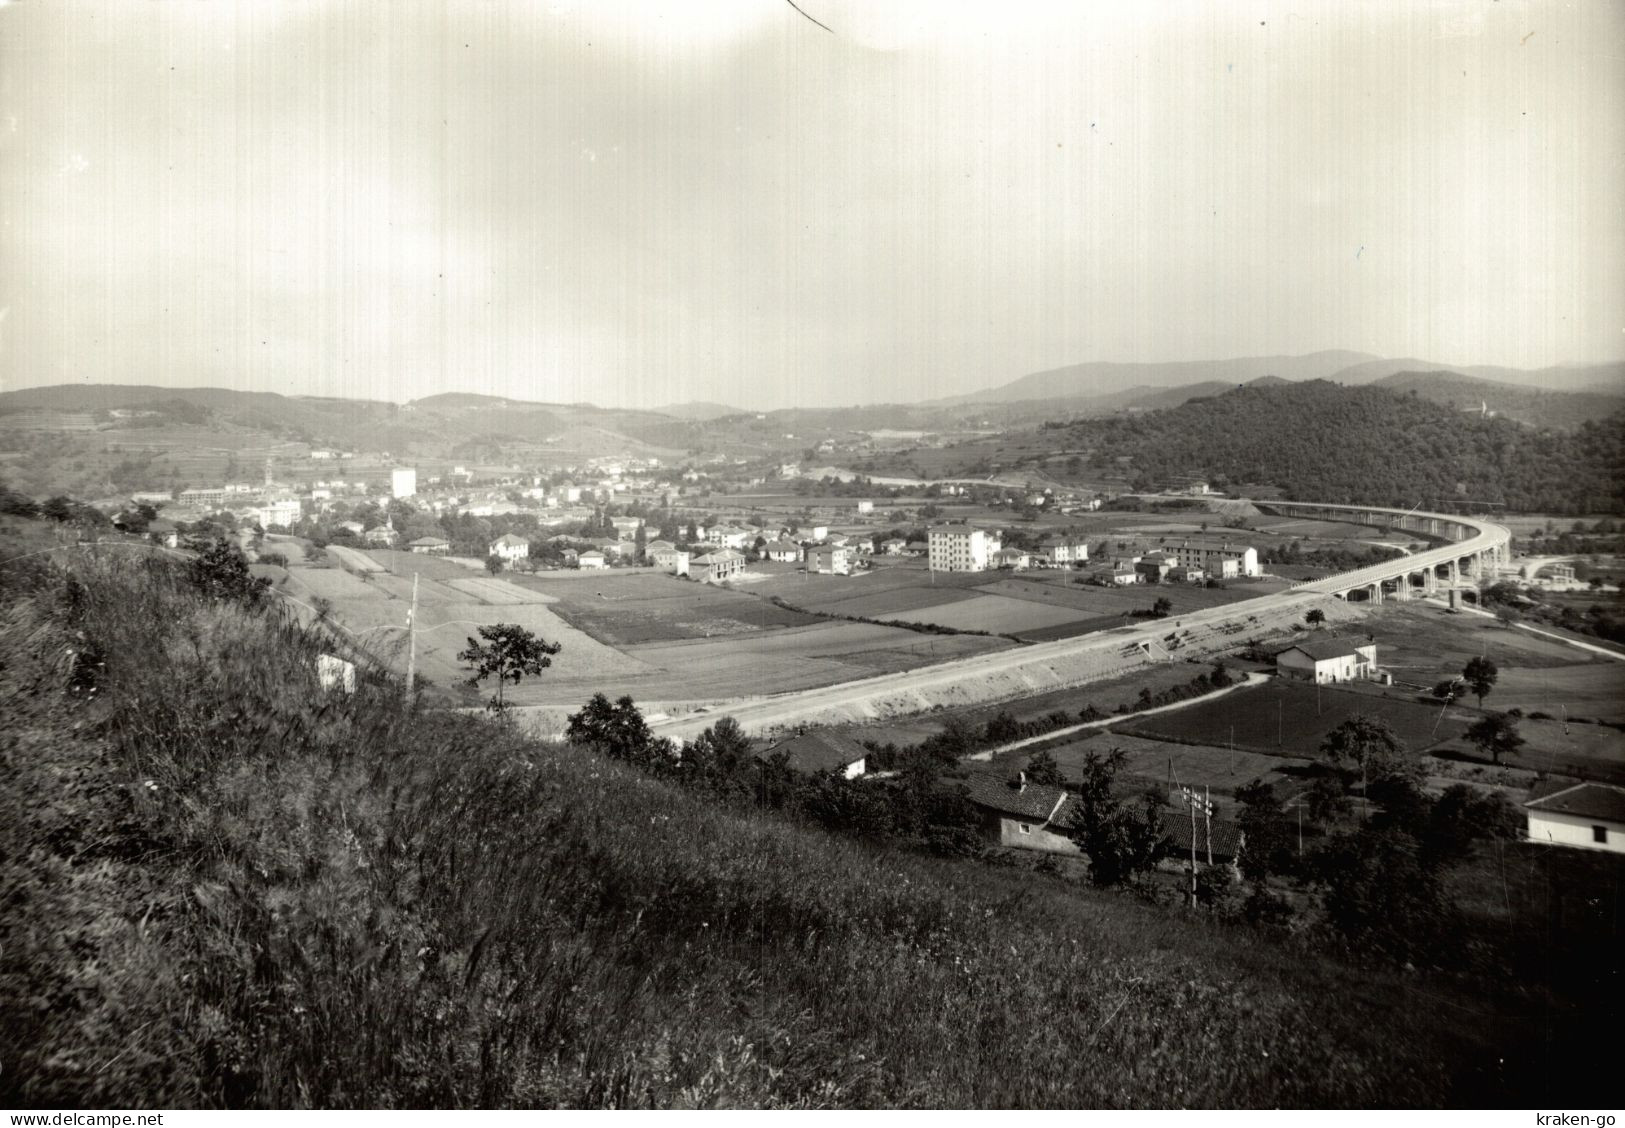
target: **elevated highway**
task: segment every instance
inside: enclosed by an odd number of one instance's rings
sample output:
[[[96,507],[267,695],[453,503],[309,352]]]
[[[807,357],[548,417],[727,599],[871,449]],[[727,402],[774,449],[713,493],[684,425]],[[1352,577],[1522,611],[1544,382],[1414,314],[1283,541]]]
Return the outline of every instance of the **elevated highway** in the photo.
[[[1248,638],[1281,633],[1298,623],[1311,607],[1321,607],[1332,620],[1358,617],[1357,610],[1339,608],[1336,599],[1352,604],[1423,596],[1468,581],[1509,553],[1510,531],[1478,518],[1376,507],[1271,501],[1262,507],[1285,514],[1411,530],[1449,539],[1451,543],[1249,600],[1083,636],[959,659],[925,667],[800,691],[710,703],[704,712],[678,712],[679,702],[660,703],[673,714],[651,723],[653,731],[677,739],[695,736],[724,714],[733,717],[747,732],[766,734],[798,724],[836,724],[921,713],[933,708],[988,703],[1102,681],[1157,662],[1215,654],[1245,643]]]
[[[1480,518],[1373,507],[1299,502],[1265,502],[1259,507],[1290,516],[1378,525],[1446,538],[1450,543],[1376,565],[1367,566],[1295,586],[1293,591],[1327,594],[1343,600],[1380,603],[1387,599],[1431,596],[1442,589],[1496,575],[1501,564],[1510,559],[1510,530]]]

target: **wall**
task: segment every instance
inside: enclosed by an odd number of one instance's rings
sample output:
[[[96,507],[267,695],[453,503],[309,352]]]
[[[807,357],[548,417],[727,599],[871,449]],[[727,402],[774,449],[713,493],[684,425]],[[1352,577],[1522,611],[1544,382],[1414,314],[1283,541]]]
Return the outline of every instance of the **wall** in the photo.
[[[1625,854],[1625,825],[1550,811],[1527,810],[1528,836],[1531,841]],[[1592,829],[1596,825],[1605,825],[1608,829],[1608,843],[1604,845],[1593,842]]]
[[[997,838],[1000,844],[1008,847],[1058,853],[1078,854],[1082,851],[1071,838],[1043,828],[1037,821],[1024,821],[1011,817],[993,816],[993,821],[997,823]],[[1029,826],[1029,832],[1023,833],[1020,829],[1022,825]]]

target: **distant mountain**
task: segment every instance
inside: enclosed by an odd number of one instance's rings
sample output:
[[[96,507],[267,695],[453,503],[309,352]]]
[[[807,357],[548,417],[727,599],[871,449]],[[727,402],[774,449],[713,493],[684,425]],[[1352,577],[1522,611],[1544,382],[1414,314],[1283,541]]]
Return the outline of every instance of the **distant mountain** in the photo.
[[[1497,366],[1460,366],[1413,358],[1373,359],[1354,364],[1333,374],[1329,378],[1342,384],[1362,384],[1375,383],[1397,374],[1447,372],[1503,384],[1520,385],[1544,391],[1590,391],[1607,390],[1625,394],[1625,361],[1590,365],[1556,366],[1538,369],[1520,369]]]
[[[932,402],[943,403],[1005,402],[1038,399],[1094,398],[1139,387],[1173,387],[1208,382],[1234,387],[1271,374],[1292,381],[1331,378],[1334,373],[1380,359],[1370,354],[1343,350],[1329,350],[1301,356],[1254,357],[1212,361],[1157,362],[1149,363],[1090,362],[1034,373],[995,388]]]
[[[1243,388],[1162,411],[1077,422],[1061,431],[1052,445],[1087,451],[1090,466],[1126,468],[1139,485],[1154,485],[1180,475],[1196,474],[1223,481],[1271,483],[1293,498],[1411,507],[1461,505],[1480,509],[1499,503],[1524,512],[1625,512],[1625,413],[1588,421],[1570,433],[1535,430],[1506,417],[1484,417],[1384,387],[1348,387],[1324,381]]]
[[[1476,411],[1507,417],[1535,427],[1574,430],[1589,420],[1599,420],[1625,407],[1625,386],[1610,393],[1593,391],[1553,391],[1521,384],[1509,384],[1447,371],[1401,372],[1376,381],[1371,385],[1404,394],[1410,394],[1466,412]]]
[[[691,421],[705,421],[730,416],[744,414],[743,410],[715,402],[703,401],[693,401],[663,406],[653,409],[660,414]]]

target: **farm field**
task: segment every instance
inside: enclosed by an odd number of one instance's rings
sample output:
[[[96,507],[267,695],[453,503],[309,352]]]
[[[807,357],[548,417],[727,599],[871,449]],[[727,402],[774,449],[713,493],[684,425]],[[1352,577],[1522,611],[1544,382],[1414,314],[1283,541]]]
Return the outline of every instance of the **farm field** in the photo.
[[[1356,714],[1382,718],[1413,753],[1459,738],[1478,714],[1455,706],[1443,709],[1406,698],[1386,697],[1327,686],[1319,687],[1279,678],[1267,685],[1245,689],[1208,703],[1124,723],[1122,731],[1154,739],[1211,744],[1233,731],[1235,747],[1262,752],[1283,751],[1304,756],[1314,756],[1327,732]]]
[[[468,672],[455,657],[478,626],[505,622],[518,624],[564,647],[543,679],[559,677],[593,680],[647,671],[647,665],[575,628],[539,604],[487,604],[465,596],[462,600],[424,600],[421,582],[418,615],[418,670],[438,685],[451,686],[467,679]],[[411,582],[400,577],[382,577],[369,583],[341,570],[300,568],[293,571],[287,588],[297,596],[320,596],[332,602],[335,619],[377,657],[403,670],[406,658],[406,625]]]
[[[859,593],[838,599],[821,598],[816,601],[800,602],[791,594],[780,597],[793,604],[826,613],[849,615],[871,618],[884,618],[927,607],[946,606],[955,602],[977,598],[977,589],[965,588],[919,586],[915,587],[894,587],[880,591],[848,589]]]
[[[1008,634],[1063,625],[1088,617],[1086,613],[1070,608],[1000,595],[979,594],[974,597],[879,617],[891,621],[930,623],[961,630],[976,630]]]
[[[326,550],[329,558],[347,570],[354,572],[380,572],[384,570],[384,566],[364,551],[331,543]]]
[[[534,589],[513,584],[503,579],[491,577],[469,578],[445,580],[446,587],[489,604],[505,605],[555,602],[555,598]]]
[[[425,577],[440,580],[464,578],[470,576],[470,570],[446,557],[390,549],[368,549],[366,554],[388,571],[409,578],[415,572]]]
[[[811,626],[750,634],[626,646],[624,653],[641,664],[640,670],[582,679],[564,667],[522,687],[513,700],[528,704],[578,704],[596,691],[615,697],[626,693],[641,701],[719,700],[813,688],[1009,647],[1008,641],[968,636],[942,638],[877,625],[818,621]]]
[[[1310,760],[1212,745],[1171,744],[1116,731],[1096,729],[1058,747],[1048,749],[1068,778],[1078,778],[1089,755],[1104,755],[1116,747],[1128,755],[1121,780],[1129,790],[1140,791],[1146,784],[1165,785],[1171,771],[1176,784],[1210,788],[1215,795],[1226,795],[1258,778],[1275,785],[1278,794],[1291,794],[1303,788]],[[996,757],[993,764],[1009,773],[1024,768],[1035,752],[1023,749]]]
[[[817,617],[779,608],[768,601],[720,587],[691,582],[658,573],[648,572],[639,574],[603,575],[600,583],[573,583],[551,584],[533,579],[519,586],[547,594],[557,614],[609,644],[622,646],[705,638],[717,635],[753,634],[819,623]]]
[[[1618,722],[1625,721],[1625,662],[1600,659],[1585,664],[1554,668],[1501,667],[1497,684],[1485,702],[1487,707],[1504,710],[1516,707],[1526,714],[1541,710],[1558,718],[1566,707],[1568,715]]]
[[[1226,587],[1211,589],[1199,584],[1134,585],[1122,588],[1074,583],[1075,574],[1057,573],[1054,579],[1032,579],[1023,575],[996,579],[980,588],[981,592],[1062,605],[1097,616],[1118,616],[1137,610],[1149,609],[1158,598],[1167,598],[1173,606],[1173,615],[1241,601],[1281,591],[1287,585],[1269,581],[1228,581]]]

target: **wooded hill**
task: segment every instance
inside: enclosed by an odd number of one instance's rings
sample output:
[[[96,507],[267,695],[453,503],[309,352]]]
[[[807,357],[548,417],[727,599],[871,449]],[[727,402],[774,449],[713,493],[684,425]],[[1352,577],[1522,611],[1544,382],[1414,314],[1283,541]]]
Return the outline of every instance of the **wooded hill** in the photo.
[[[1122,467],[1137,484],[1150,486],[1177,475],[1201,474],[1221,482],[1274,484],[1292,498],[1382,505],[1478,508],[1502,504],[1514,510],[1572,513],[1625,511],[1625,414],[1589,421],[1570,433],[1534,429],[1506,418],[1472,415],[1420,397],[1377,387],[1345,387],[1321,380],[1305,383],[1250,386],[1149,414],[1064,424],[1065,446],[1088,448],[1091,466]]]

